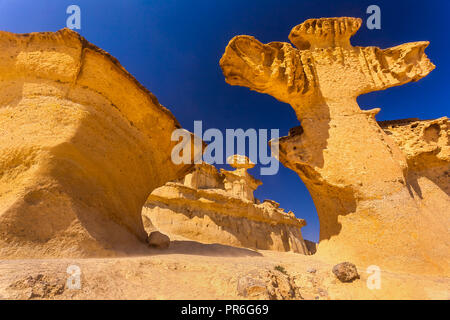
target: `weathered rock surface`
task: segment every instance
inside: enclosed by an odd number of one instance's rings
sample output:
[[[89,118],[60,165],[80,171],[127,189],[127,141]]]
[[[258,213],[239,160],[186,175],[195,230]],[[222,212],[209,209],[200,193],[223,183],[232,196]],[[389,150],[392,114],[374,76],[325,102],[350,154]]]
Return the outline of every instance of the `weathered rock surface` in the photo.
[[[232,167],[237,169],[233,171],[229,171],[221,169],[220,172],[224,177],[223,181],[224,189],[229,193],[236,197],[253,202],[255,201],[253,193],[262,183],[262,182],[254,178],[254,177],[247,173],[247,170],[256,166],[247,157],[240,155],[235,155],[229,157],[227,161]]]
[[[444,196],[440,199],[435,197],[441,197],[442,193],[436,192],[436,186],[440,188],[446,195],[450,195],[450,122],[446,116],[435,120],[429,120],[409,119],[393,121],[382,121],[378,123],[385,133],[393,139],[405,155],[408,166],[407,178],[410,186],[422,201],[431,201],[442,202],[443,208],[449,205],[448,198]],[[422,193],[426,193],[425,197]]]
[[[303,298],[300,291],[290,276],[278,271],[264,269],[262,270],[254,270],[243,276],[238,279],[237,289],[238,294],[248,299],[275,300],[299,300]]]
[[[286,251],[309,254],[302,237],[300,228],[307,224],[303,219],[297,219],[292,212],[287,213],[269,201],[257,204],[252,192],[262,183],[250,175],[245,168],[239,166],[235,171],[227,171],[222,169],[220,173],[211,165],[204,163],[196,166],[194,171],[184,177],[184,183],[176,182],[170,182],[152,192],[142,211],[147,232],[157,229],[166,232],[183,236],[190,239],[210,243],[218,243],[228,245],[267,250]]]
[[[263,280],[251,275],[247,275],[243,276],[238,279],[237,288],[238,294],[244,297],[246,297],[251,298],[259,295],[263,295],[267,293],[266,283]]]
[[[362,111],[355,100],[359,95],[419,80],[433,70],[434,66],[423,53],[429,42],[408,43],[386,49],[371,47],[352,47],[349,39],[361,27],[361,20],[356,18],[323,18],[308,20],[292,29],[289,39],[297,48],[283,42],[262,43],[250,36],[237,36],[230,41],[220,62],[227,83],[247,87],[258,92],[270,94],[280,101],[291,104],[302,126],[290,131],[289,135],[271,143],[272,148],[278,148],[280,161],[287,167],[297,172],[309,190],[318,211],[320,223],[320,242],[317,252],[333,264],[346,259],[364,266],[374,265],[403,272],[448,274],[450,270],[449,226],[450,220],[450,200],[448,192],[449,142],[447,117],[414,126],[394,126],[389,136],[374,119],[380,109]]]
[[[165,249],[169,248],[170,244],[170,238],[166,235],[158,231],[154,231],[150,233],[148,237],[147,242],[149,246],[160,249]]]
[[[347,262],[343,262],[343,263],[338,264],[333,267],[332,271],[338,279],[342,282],[350,282],[356,279],[359,279],[360,277],[357,271],[357,269],[355,265],[351,263]]]
[[[74,31],[64,29],[57,32],[22,34],[0,33],[0,258],[65,257],[80,257],[114,255],[144,249],[147,236],[141,218],[141,209],[152,189],[185,174],[189,165],[174,165],[170,160],[171,150],[176,142],[171,142],[171,132],[180,126],[172,114],[158,103],[157,99],[133,78],[112,56],[88,42]]]
[[[12,295],[14,299],[24,300],[35,299],[56,299],[64,293],[65,289],[65,283],[63,279],[59,279],[55,277],[50,277],[41,273],[36,275],[30,275],[25,278],[16,281],[7,287],[8,290],[14,292],[19,292],[18,294]]]

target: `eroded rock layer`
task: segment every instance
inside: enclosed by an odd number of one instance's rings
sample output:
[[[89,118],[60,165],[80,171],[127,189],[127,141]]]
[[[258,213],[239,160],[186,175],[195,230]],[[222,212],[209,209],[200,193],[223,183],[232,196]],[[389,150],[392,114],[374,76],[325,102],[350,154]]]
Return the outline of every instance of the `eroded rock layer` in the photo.
[[[300,228],[306,225],[304,220],[296,218],[292,212],[287,213],[274,201],[266,200],[262,203],[257,203],[253,196],[253,191],[261,183],[246,172],[245,168],[239,167],[234,171],[227,171],[222,169],[220,174],[213,166],[206,164],[196,165],[195,170],[184,178],[184,182],[170,182],[152,192],[143,210],[144,224],[149,233],[155,228],[164,232],[181,235],[187,238],[208,243],[214,243],[265,250],[290,251],[305,254],[309,254],[302,237]],[[233,187],[224,187],[228,184]]]
[[[409,119],[393,121],[383,121],[377,122],[380,126],[398,145],[405,155],[408,165],[408,172],[407,177],[411,187],[423,201],[432,197],[432,193],[428,192],[430,188],[424,186],[427,184],[435,185],[448,195],[450,194],[450,122],[446,116],[438,119],[430,120]],[[448,198],[444,197],[440,201],[449,208]],[[425,197],[421,194],[424,192],[429,193]],[[434,196],[440,196],[439,192]]]
[[[123,254],[145,248],[140,245],[147,235],[141,221],[141,209],[151,190],[184,174],[189,166],[173,164],[169,158],[174,144],[169,137],[179,124],[171,113],[158,103],[157,99],[133,78],[112,56],[88,42],[74,31],[64,29],[57,32],[22,34],[0,33],[0,258],[61,257],[80,257]]]
[[[350,261],[363,265],[374,265],[403,272],[448,274],[450,267],[449,229],[450,217],[448,188],[442,186],[448,171],[448,123],[445,117],[425,128],[426,124],[417,125],[416,129],[410,131],[395,127],[389,136],[374,119],[380,109],[362,111],[355,100],[361,94],[385,89],[421,79],[435,68],[423,52],[429,42],[406,43],[392,48],[354,47],[350,44],[350,37],[361,27],[361,18],[332,18],[310,19],[292,29],[289,39],[297,48],[283,42],[262,43],[250,36],[237,36],[230,41],[220,62],[227,83],[246,87],[259,92],[269,94],[293,107],[302,129],[291,130],[290,135],[270,144],[279,150],[280,161],[287,167],[297,172],[309,190],[318,211],[320,223],[320,241],[317,253],[333,262]],[[409,142],[401,145],[402,135],[407,133]]]

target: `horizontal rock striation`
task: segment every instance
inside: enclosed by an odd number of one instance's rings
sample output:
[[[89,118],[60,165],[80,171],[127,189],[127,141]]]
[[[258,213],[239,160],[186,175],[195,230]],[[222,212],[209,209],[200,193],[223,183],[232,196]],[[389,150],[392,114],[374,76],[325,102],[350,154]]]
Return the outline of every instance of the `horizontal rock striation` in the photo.
[[[223,174],[219,174],[213,166],[206,164],[196,165],[195,171],[185,177],[184,183],[171,182],[153,191],[143,209],[143,217],[147,230],[151,231],[155,227],[163,232],[181,235],[187,238],[209,243],[214,243],[265,250],[290,251],[305,254],[309,254],[301,234],[301,228],[307,224],[303,219],[297,219],[292,212],[287,213],[272,201],[265,201],[261,203],[256,203],[253,197],[253,191],[236,193],[235,190],[246,190],[243,188],[225,189],[223,181],[228,179]],[[246,186],[247,182],[251,181],[246,172],[248,181],[241,184]],[[226,171],[227,175],[232,175],[234,171]]]

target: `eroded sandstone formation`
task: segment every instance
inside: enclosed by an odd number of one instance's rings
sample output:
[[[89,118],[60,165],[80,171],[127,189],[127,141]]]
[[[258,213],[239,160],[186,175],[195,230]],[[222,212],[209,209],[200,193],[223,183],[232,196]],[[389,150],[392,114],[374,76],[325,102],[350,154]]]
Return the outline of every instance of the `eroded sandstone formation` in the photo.
[[[413,42],[386,49],[374,47],[355,47],[350,44],[350,38],[361,26],[360,18],[332,18],[310,19],[292,29],[289,38],[296,48],[285,42],[262,43],[250,36],[237,36],[230,41],[220,62],[227,83],[248,87],[253,90],[271,95],[280,101],[291,104],[302,127],[291,130],[290,135],[271,142],[272,147],[278,148],[280,160],[285,166],[297,172],[308,188],[318,211],[320,222],[320,240],[318,254],[336,263],[347,260],[363,265],[373,265],[405,272],[448,274],[450,252],[449,243],[450,203],[448,191],[449,147],[447,118],[403,126],[381,127],[374,118],[380,109],[361,110],[356,101],[359,95],[419,80],[433,70],[434,66],[423,53],[429,42]]]
[[[147,231],[151,232],[155,228],[164,232],[181,235],[187,238],[208,243],[214,243],[265,250],[290,251],[305,254],[310,254],[302,237],[300,228],[307,224],[303,219],[297,219],[292,212],[286,213],[275,201],[265,200],[262,204],[254,198],[253,193],[261,182],[250,175],[246,170],[254,166],[245,156],[234,156],[227,162],[237,170],[231,171],[221,169],[220,174],[214,166],[204,163],[196,165],[194,171],[186,175],[182,182],[170,182],[165,185],[154,190],[149,197],[142,211],[144,221]]]
[[[151,190],[183,175],[190,166],[173,164],[170,160],[171,150],[175,143],[170,140],[172,131],[180,126],[172,114],[110,55],[87,41],[74,31],[64,29],[57,32],[22,34],[0,33],[0,258],[63,257],[81,257],[132,253],[145,247],[142,243],[147,237],[141,218],[141,210]]]

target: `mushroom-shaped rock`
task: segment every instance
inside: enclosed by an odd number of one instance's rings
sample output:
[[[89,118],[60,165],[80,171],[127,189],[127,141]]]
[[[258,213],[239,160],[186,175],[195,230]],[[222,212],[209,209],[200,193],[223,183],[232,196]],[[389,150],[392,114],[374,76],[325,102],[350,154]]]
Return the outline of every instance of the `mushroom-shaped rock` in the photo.
[[[385,49],[374,47],[352,47],[349,39],[361,27],[361,19],[348,17],[336,18],[310,19],[292,29],[289,38],[296,47],[284,42],[261,43],[253,37],[244,35],[231,39],[220,62],[227,83],[247,87],[258,92],[268,94],[292,106],[302,125],[285,137],[270,142],[279,150],[279,160],[287,167],[297,172],[309,190],[318,211],[320,223],[320,242],[317,253],[333,263],[348,260],[364,265],[376,264],[382,268],[405,272],[449,274],[450,266],[449,226],[450,216],[449,180],[447,176],[449,165],[448,119],[443,118],[431,128],[420,143],[399,143],[381,129],[374,117],[379,110],[362,111],[355,100],[359,95],[416,81],[427,75],[435,68],[424,52],[429,43],[425,41],[408,43]],[[425,150],[435,150],[419,158],[410,157],[409,152],[422,144],[427,145]],[[395,127],[393,138],[403,134],[413,140],[422,139],[411,126],[413,133]],[[428,170],[432,165],[436,170]]]
[[[153,189],[181,176],[189,169],[190,165],[176,165],[171,160],[171,151],[176,142],[171,141],[172,131],[181,127],[172,114],[110,55],[87,41],[74,31],[64,29],[57,32],[21,34],[0,31],[0,258],[83,257],[123,254],[144,248],[147,236],[141,218],[142,206]]]
[[[240,198],[255,202],[255,199],[253,193],[262,183],[261,181],[255,178],[246,171],[256,165],[247,157],[242,155],[232,155],[227,158],[227,163],[231,166],[237,170],[232,171],[228,171],[221,168],[221,173],[224,177],[224,186],[227,191],[231,194]]]
[[[240,168],[246,169],[250,169],[254,167],[255,165],[248,157],[241,155],[232,155],[227,158],[227,163],[232,167],[236,169],[242,169]]]
[[[292,278],[285,273],[275,270],[262,269],[260,270],[253,270],[238,278],[237,285],[237,291],[239,295],[251,299],[282,300],[294,300],[303,299],[299,289]]]

